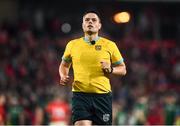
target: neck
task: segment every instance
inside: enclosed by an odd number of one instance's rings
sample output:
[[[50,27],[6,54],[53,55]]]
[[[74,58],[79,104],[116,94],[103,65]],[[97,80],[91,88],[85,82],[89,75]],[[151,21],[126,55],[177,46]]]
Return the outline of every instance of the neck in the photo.
[[[85,38],[89,40],[89,41],[96,40],[98,36],[98,34],[94,34],[90,35],[85,33]]]

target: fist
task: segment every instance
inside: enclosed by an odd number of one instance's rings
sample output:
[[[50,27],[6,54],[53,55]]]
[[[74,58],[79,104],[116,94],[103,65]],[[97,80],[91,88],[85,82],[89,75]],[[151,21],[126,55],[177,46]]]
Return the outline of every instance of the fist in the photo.
[[[101,66],[105,74],[106,73],[111,73],[112,72],[111,65],[110,63],[103,61],[99,62],[101,63]]]
[[[61,76],[60,83],[62,85],[66,85],[69,81],[70,77],[68,76]]]

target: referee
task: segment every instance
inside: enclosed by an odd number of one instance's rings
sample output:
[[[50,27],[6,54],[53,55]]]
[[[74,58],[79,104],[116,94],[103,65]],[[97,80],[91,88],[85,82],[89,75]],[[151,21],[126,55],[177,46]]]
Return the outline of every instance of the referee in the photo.
[[[97,125],[112,125],[112,98],[111,87],[109,79],[109,74],[122,75],[126,75],[126,67],[120,52],[115,43],[105,38],[98,36],[98,33],[101,28],[101,22],[99,17],[97,13],[93,11],[89,11],[83,15],[83,20],[82,27],[84,32],[84,36],[70,41],[67,45],[59,68],[60,80],[60,85],[66,85],[69,80],[68,72],[69,74],[69,69],[72,63],[74,75],[74,81],[72,85],[72,90],[73,94],[72,101],[72,121],[74,125],[78,126],[82,125],[84,126]]]

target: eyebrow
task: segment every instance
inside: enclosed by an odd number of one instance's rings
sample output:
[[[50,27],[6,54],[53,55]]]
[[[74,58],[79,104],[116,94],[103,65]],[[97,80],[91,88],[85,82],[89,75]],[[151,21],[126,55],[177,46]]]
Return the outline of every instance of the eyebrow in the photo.
[[[96,18],[91,18],[87,17],[89,18],[84,18],[87,19],[98,19]]]
[[[99,18],[94,17],[92,18],[87,17],[83,19],[86,20],[84,21],[92,19],[94,21],[99,21],[100,22]]]
[[[96,14],[97,13],[92,12],[93,13],[96,15],[97,15],[97,17],[100,23],[101,23],[101,19],[100,19],[99,15]],[[87,13],[83,15],[83,19],[87,19],[85,17],[88,13]],[[91,13],[90,11],[89,14],[90,13]]]

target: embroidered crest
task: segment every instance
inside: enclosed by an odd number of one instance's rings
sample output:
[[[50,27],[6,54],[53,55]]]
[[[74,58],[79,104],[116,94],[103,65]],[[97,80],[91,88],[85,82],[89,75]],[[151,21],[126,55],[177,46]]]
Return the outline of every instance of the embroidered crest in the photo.
[[[110,119],[110,114],[104,114],[103,117],[104,122],[108,122]]]
[[[96,45],[95,48],[97,51],[101,50],[102,46],[101,48],[101,45]]]

